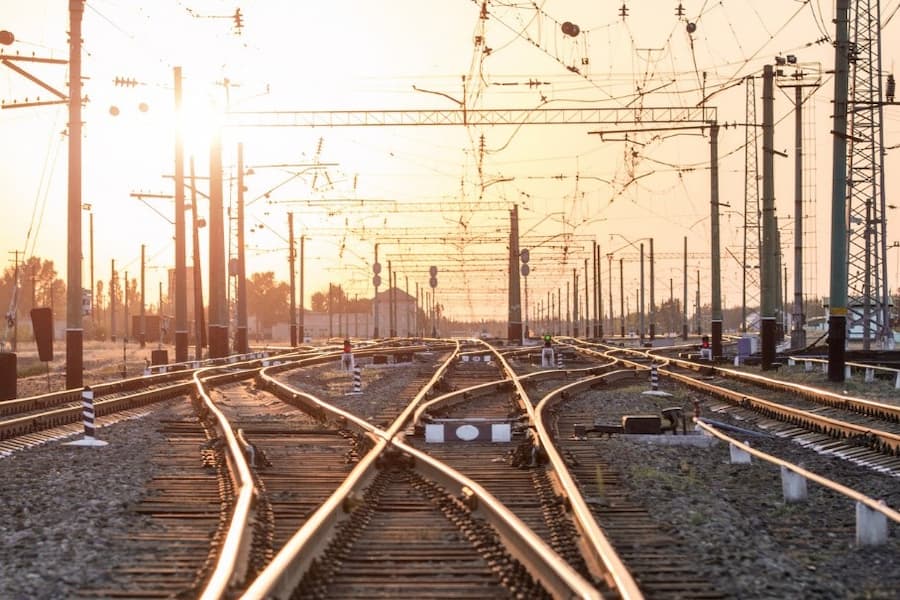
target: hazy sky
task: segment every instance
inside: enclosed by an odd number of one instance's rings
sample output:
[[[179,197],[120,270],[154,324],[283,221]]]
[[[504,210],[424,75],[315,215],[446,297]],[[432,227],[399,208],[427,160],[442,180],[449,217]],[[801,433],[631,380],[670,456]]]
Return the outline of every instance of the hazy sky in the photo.
[[[806,103],[810,165],[805,222],[816,235],[807,241],[809,291],[827,295],[831,185],[831,136],[833,2],[752,0],[625,0],[628,16],[620,16],[621,1],[549,0],[537,3],[487,2],[487,19],[481,19],[481,4],[469,0],[305,1],[93,0],[86,3],[83,25],[84,94],[83,197],[94,216],[96,278],[108,280],[111,259],[132,278],[138,275],[141,244],[147,245],[149,290],[174,262],[172,200],[133,198],[135,191],[172,195],[174,166],[173,67],[183,67],[187,120],[186,143],[201,178],[208,174],[208,135],[226,111],[303,110],[543,108],[629,108],[643,121],[652,106],[695,107],[706,95],[721,124],[745,123],[745,76],[757,74],[778,55],[794,54],[808,69],[821,68],[823,84]],[[635,247],[644,238],[655,238],[657,301],[668,298],[670,278],[681,296],[683,237],[688,236],[691,299],[700,270],[702,303],[709,302],[709,136],[692,130],[589,135],[612,126],[557,125],[484,127],[224,128],[225,165],[233,175],[237,142],[243,142],[245,163],[255,171],[247,177],[247,271],[273,270],[287,281],[287,211],[295,212],[295,234],[307,236],[307,297],[333,280],[359,296],[370,295],[375,242],[382,262],[393,261],[400,286],[428,285],[427,265],[439,265],[438,297],[455,317],[505,317],[507,210],[517,203],[525,246],[532,245],[531,303],[571,281],[573,267],[581,272],[592,241],[625,260],[625,287],[632,303],[639,276]],[[0,109],[1,246],[10,262],[14,249],[53,260],[64,278],[66,261],[67,109],[63,106]],[[739,305],[744,192],[744,127],[729,127],[719,138],[722,243],[724,305]],[[0,28],[13,32],[17,41],[2,52],[67,59],[68,2],[61,0],[0,1]],[[775,90],[776,149],[788,154],[775,160],[776,205],[788,257],[793,257],[794,151],[793,91]],[[10,69],[0,66],[0,100],[7,104],[50,95]],[[900,50],[894,17],[900,0],[882,2],[884,73],[892,72]],[[51,86],[66,90],[66,66],[18,63]],[[900,144],[900,118],[895,107],[885,107],[885,147]],[[899,164],[893,148],[886,156],[888,204]],[[890,287],[898,285],[900,250],[888,251]],[[888,241],[900,240],[896,215],[888,210]],[[762,81],[756,80],[757,120],[762,118]],[[561,33],[564,21],[580,27],[576,38]],[[237,32],[233,15],[239,6],[244,26]],[[116,86],[116,77],[136,80],[136,86]],[[612,277],[618,311],[618,265]],[[226,200],[235,201],[234,185],[226,186]],[[86,260],[88,212],[83,213]]]

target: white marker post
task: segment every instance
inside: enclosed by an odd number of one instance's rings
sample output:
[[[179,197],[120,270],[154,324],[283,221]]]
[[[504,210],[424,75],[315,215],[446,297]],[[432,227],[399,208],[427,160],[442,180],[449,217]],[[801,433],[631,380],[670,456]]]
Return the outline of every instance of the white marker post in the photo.
[[[361,366],[356,364],[353,369],[353,376],[352,391],[345,395],[358,395],[362,394],[361,387]]]
[[[84,439],[66,443],[66,445],[87,446],[99,447],[108,445],[108,442],[95,439],[95,416],[93,404],[93,392],[90,387],[86,386],[82,393],[83,422],[84,424]]]

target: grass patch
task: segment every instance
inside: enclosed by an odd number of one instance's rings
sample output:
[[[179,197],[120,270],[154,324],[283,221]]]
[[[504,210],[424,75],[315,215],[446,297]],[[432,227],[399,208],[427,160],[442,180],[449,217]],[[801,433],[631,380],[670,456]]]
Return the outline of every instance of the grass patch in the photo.
[[[46,364],[41,362],[29,362],[25,364],[17,366],[17,373],[18,377],[31,377],[46,374],[48,369]]]

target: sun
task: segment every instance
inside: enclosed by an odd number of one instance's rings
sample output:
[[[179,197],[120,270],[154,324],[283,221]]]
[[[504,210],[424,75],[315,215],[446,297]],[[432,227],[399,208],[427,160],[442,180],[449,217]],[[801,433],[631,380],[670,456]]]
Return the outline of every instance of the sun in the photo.
[[[207,154],[214,143],[221,143],[226,116],[224,107],[213,99],[207,96],[200,97],[193,95],[184,95],[180,109],[173,110],[172,117],[174,127],[173,140],[177,140],[179,135],[184,145],[185,156],[202,156]]]

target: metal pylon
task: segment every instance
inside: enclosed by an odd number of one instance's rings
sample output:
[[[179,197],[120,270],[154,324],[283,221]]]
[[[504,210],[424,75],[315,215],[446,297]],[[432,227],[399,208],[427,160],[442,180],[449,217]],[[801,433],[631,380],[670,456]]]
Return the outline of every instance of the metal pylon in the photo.
[[[759,311],[760,303],[760,237],[761,233],[760,224],[758,152],[759,129],[756,125],[756,104],[755,79],[751,75],[745,79],[746,91],[745,166],[743,266],[742,307],[742,326],[745,332],[748,328],[747,317],[748,307]]]
[[[850,41],[850,89],[848,106],[849,126],[847,151],[848,255],[848,273],[847,320],[848,332],[862,328],[864,349],[869,349],[871,339],[876,339],[886,348],[893,348],[893,336],[890,325],[886,256],[886,221],[883,164],[883,154],[880,12],[880,0],[854,0]]]

